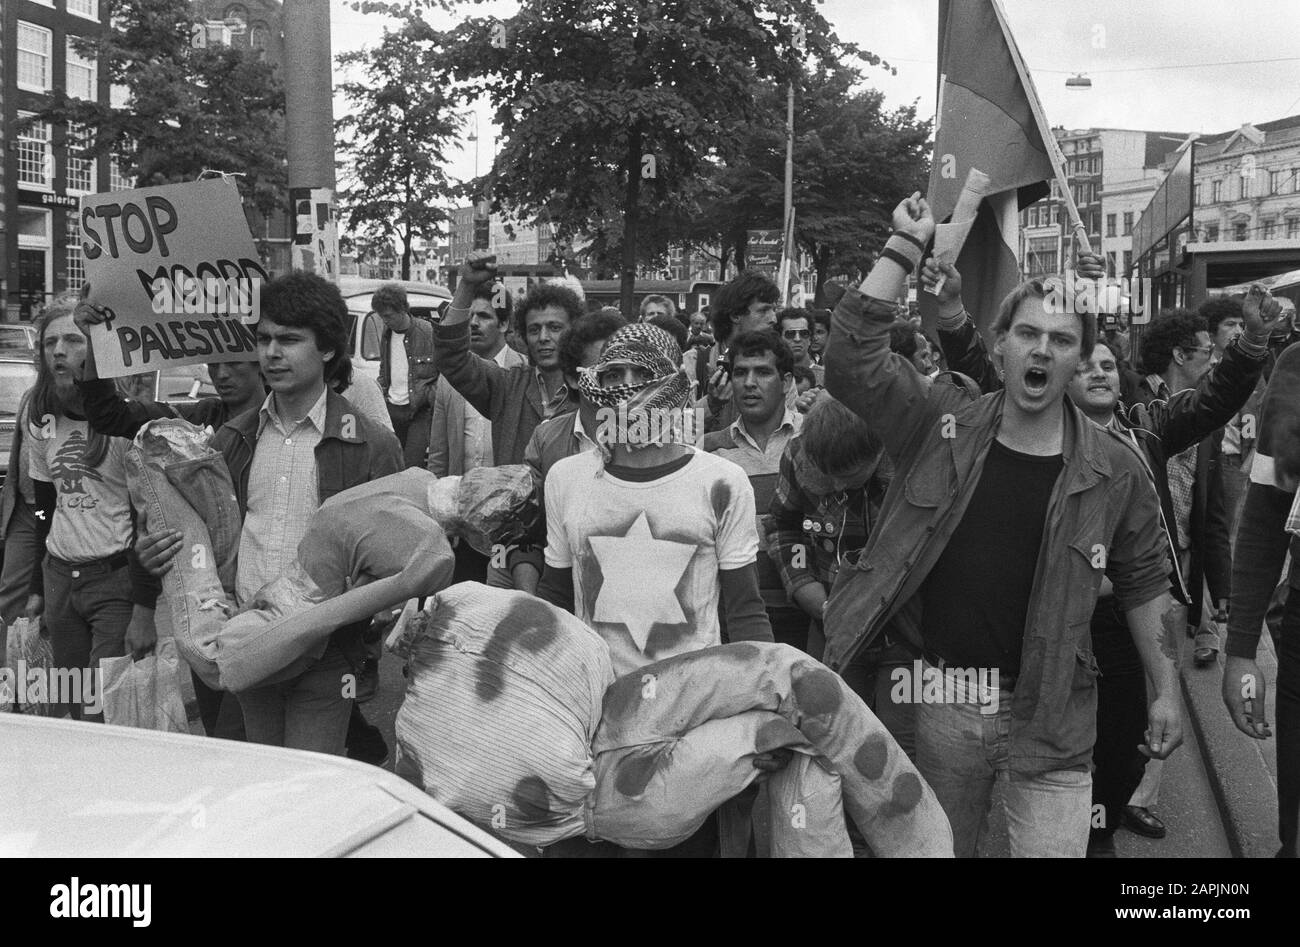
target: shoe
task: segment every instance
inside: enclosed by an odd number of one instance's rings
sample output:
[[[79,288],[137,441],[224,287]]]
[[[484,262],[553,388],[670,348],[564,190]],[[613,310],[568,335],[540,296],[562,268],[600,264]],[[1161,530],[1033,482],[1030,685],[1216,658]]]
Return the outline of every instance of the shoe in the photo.
[[[1104,836],[1091,837],[1087,847],[1086,858],[1118,858],[1113,835],[1109,834]]]
[[[355,699],[358,704],[363,704],[368,702],[376,695],[379,684],[379,663],[377,659],[366,659],[357,680],[357,691]]]
[[[1205,668],[1216,664],[1217,649],[1208,647],[1195,648],[1193,655],[1195,668]]]
[[[1148,838],[1161,839],[1166,836],[1167,830],[1163,822],[1145,807],[1125,806],[1123,810],[1122,824],[1131,831]]]

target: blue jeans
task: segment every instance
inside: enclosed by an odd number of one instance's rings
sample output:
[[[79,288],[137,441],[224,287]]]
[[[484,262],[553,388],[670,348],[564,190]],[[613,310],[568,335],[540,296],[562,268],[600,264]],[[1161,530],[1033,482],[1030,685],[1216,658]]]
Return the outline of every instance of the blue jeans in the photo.
[[[237,696],[242,709],[247,741],[342,756],[354,699],[345,695],[345,676],[354,674],[352,666],[337,646],[331,643],[322,657],[305,671],[291,679],[239,692]]]
[[[1004,805],[1012,857],[1084,857],[1089,834],[1092,784],[1090,772],[1062,769],[1034,775],[1011,772],[1007,765],[1010,745],[1012,690],[1001,688],[996,712],[986,714],[975,694],[966,694],[959,679],[952,689],[952,702],[916,704],[916,766],[936,795],[951,824],[956,857],[974,857],[980,838],[985,834],[995,778],[1004,782]]]

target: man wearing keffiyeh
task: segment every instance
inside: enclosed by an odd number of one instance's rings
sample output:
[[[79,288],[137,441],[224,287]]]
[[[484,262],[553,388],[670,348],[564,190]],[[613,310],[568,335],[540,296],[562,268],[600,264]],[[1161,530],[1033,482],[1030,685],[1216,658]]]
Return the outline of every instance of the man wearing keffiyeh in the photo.
[[[690,447],[689,380],[679,369],[681,351],[668,332],[647,323],[626,326],[609,338],[599,363],[580,377],[580,397],[597,407],[599,452],[586,452],[559,460],[548,473],[544,489],[547,523],[546,567],[537,595],[576,614],[608,643],[615,674],[623,675],[665,658],[722,644],[723,624],[729,641],[774,641],[758,586],[756,559],[759,550],[753,492],[745,472],[735,464]],[[697,836],[670,852],[711,853],[717,844],[717,830],[711,819]],[[761,769],[780,768],[787,759],[764,753],[754,764]]]

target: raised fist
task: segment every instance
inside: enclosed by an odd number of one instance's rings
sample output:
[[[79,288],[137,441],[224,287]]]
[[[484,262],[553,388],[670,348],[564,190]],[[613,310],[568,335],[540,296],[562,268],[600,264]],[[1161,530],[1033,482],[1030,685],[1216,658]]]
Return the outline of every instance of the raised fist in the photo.
[[[934,233],[935,223],[927,201],[916,191],[897,206],[893,212],[892,219],[893,228],[916,238],[923,244],[928,243]]]

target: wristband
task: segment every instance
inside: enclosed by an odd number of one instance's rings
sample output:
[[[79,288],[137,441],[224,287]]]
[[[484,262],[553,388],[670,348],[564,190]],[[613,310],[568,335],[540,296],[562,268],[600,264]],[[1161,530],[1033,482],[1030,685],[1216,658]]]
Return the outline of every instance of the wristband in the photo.
[[[901,253],[887,245],[880,253],[881,259],[888,259],[897,264],[906,273],[910,274],[913,269],[913,264]]]
[[[924,253],[927,245],[914,236],[898,229],[892,232],[891,237],[899,237],[910,242],[919,250]]]

